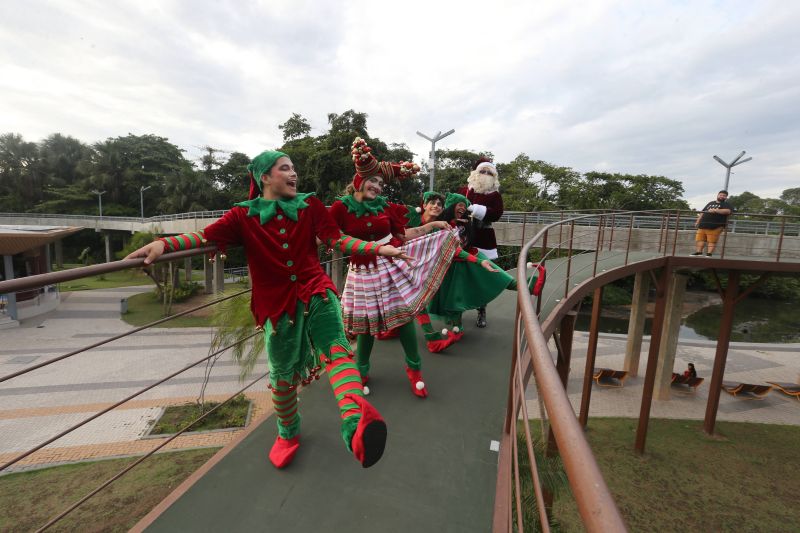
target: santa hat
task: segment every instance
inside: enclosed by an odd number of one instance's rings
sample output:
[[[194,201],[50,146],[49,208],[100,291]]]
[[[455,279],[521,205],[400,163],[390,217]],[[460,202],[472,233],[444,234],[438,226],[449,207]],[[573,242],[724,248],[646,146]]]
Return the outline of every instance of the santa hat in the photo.
[[[492,168],[497,171],[496,165],[489,158],[482,156],[473,164],[473,170],[478,170],[483,167],[488,166]]]
[[[379,162],[371,152],[372,150],[362,138],[356,137],[352,144],[352,148],[351,152],[356,172],[353,178],[352,185],[356,191],[360,191],[364,180],[370,177],[377,176],[381,176],[387,181],[395,179],[403,179],[418,173],[421,169],[418,165],[412,162],[402,162],[398,163],[384,162]]]

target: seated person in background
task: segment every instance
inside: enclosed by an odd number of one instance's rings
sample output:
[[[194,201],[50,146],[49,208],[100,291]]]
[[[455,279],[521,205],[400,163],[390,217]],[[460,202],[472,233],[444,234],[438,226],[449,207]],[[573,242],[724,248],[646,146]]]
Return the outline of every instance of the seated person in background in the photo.
[[[695,378],[697,377],[697,373],[695,367],[693,363],[688,363],[688,367],[686,371],[684,371],[683,376],[685,378]]]

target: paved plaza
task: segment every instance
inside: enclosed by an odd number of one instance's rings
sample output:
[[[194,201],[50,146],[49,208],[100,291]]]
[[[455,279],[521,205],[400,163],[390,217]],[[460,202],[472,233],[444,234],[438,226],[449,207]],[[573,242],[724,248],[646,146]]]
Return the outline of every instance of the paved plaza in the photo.
[[[723,380],[765,385],[767,381],[800,382],[800,344],[769,344],[731,343]],[[716,346],[715,341],[687,340],[680,339],[676,355],[674,372],[684,372],[689,362],[694,363],[699,376],[706,378],[695,393],[673,387],[669,401],[652,400],[651,418],[694,419],[703,420],[705,413]],[[800,402],[774,389],[765,399],[753,400],[721,393],[717,420],[794,425],[800,425]],[[623,387],[606,387],[593,384],[589,416],[594,417],[639,417],[649,344],[649,336],[643,339],[638,376],[626,378]],[[567,393],[577,415],[579,411],[589,334],[575,331]],[[626,335],[599,334],[595,367],[624,369]],[[531,385],[527,392],[529,417],[539,417],[539,411],[535,381],[531,379]],[[555,345],[551,340],[550,349],[555,354]]]
[[[0,384],[0,464],[122,399],[207,355],[212,334],[211,328],[159,328],[137,333],[7,381]],[[15,471],[36,466],[108,456],[136,455],[147,452],[163,440],[144,437],[165,406],[197,401],[207,374],[206,400],[221,400],[242,387],[238,366],[225,352],[210,369],[203,363],[171,379],[56,441],[7,470]],[[0,331],[0,375],[6,375],[135,328],[120,319],[120,299],[153,289],[148,286],[63,293],[59,310],[23,322],[21,327]],[[184,435],[171,443],[168,449],[223,445],[228,443],[236,431]],[[254,416],[270,409],[265,385],[259,382],[247,393],[254,401]],[[266,371],[263,363],[256,368],[257,375]]]

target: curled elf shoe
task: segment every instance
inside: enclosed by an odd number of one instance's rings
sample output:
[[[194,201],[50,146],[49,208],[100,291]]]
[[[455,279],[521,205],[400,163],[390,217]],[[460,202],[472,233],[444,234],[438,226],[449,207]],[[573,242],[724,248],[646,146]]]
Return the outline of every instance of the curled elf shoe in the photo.
[[[443,329],[441,333],[436,333],[426,334],[426,344],[429,352],[434,353],[439,353],[455,342],[453,338],[449,334],[448,329]]]
[[[269,456],[270,461],[276,468],[281,469],[289,465],[292,461],[299,447],[299,438],[296,436],[290,439],[285,439],[278,436],[270,451]]]
[[[349,394],[345,396],[358,405],[361,411],[361,417],[351,440],[351,448],[354,455],[364,468],[368,468],[379,461],[384,451],[387,434],[387,427],[379,412],[363,397],[353,394]]]
[[[377,333],[375,336],[377,340],[387,340],[399,337],[399,328],[394,328],[387,331]]]
[[[452,331],[448,332],[448,336],[449,336],[451,340],[451,344],[452,344],[461,340],[464,334],[462,330],[457,326],[452,327]]]
[[[415,370],[410,368],[406,368],[406,372],[409,380],[411,384],[411,387],[413,394],[421,398],[427,398],[428,394],[420,370]]]

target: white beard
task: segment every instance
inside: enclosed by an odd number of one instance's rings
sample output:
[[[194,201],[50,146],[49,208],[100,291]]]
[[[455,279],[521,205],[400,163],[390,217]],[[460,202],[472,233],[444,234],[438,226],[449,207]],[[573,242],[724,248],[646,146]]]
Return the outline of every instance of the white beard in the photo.
[[[500,186],[499,179],[487,174],[480,174],[477,170],[473,170],[467,179],[468,187],[477,193],[482,194],[498,191]]]

